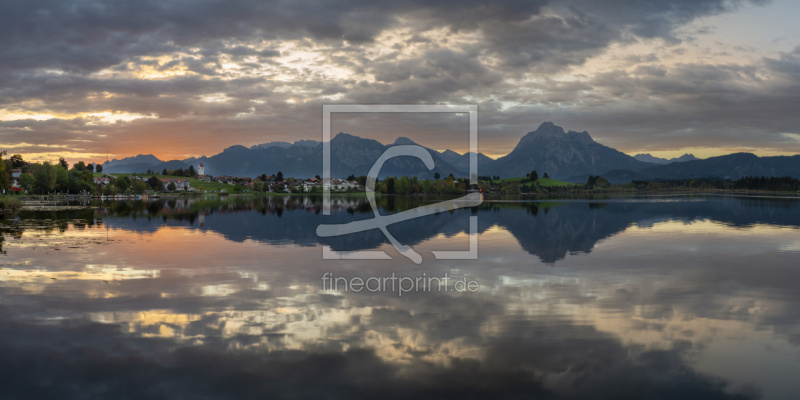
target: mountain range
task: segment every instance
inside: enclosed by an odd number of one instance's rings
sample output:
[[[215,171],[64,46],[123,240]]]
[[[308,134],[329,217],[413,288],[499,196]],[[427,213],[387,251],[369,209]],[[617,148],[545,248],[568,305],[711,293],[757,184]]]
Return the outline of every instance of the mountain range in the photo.
[[[478,153],[478,174],[504,177],[522,177],[535,169],[541,177],[546,171],[551,178],[575,182],[585,182],[589,175],[602,175],[611,182],[628,182],[635,180],[683,179],[706,178],[737,179],[743,176],[789,176],[800,178],[800,156],[759,157],[748,153],[739,153],[699,160],[690,154],[671,160],[654,157],[648,154],[638,154],[633,157],[597,142],[586,132],[567,131],[551,122],[544,122],[537,129],[524,135],[513,150],[505,156],[494,159]],[[107,162],[103,169],[108,172],[139,172],[196,167],[203,162],[206,174],[250,177],[282,171],[284,176],[309,177],[322,174],[322,142],[301,139],[293,143],[275,142],[261,144],[249,147],[234,145],[215,155],[164,162],[151,155],[141,155]],[[371,139],[367,139],[340,132],[330,141],[331,157],[331,176],[338,177],[366,175],[376,160],[388,148],[399,145],[417,145],[410,139],[402,137],[387,145]],[[382,167],[380,177],[405,175],[431,179],[438,172],[442,177],[451,173],[458,177],[467,177],[469,173],[469,154],[461,154],[451,150],[439,151],[427,148],[436,165],[430,172],[419,160],[409,157],[392,158]]]

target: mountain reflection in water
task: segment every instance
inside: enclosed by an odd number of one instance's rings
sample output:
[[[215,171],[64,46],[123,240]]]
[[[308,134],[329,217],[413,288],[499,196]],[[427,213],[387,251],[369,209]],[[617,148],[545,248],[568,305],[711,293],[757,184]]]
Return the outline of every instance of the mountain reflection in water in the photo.
[[[372,218],[370,206],[354,198],[334,198],[332,215],[323,217],[318,197],[239,197],[91,203],[82,210],[26,211],[0,221],[3,253],[0,281],[0,395],[3,399],[72,398],[403,398],[407,397],[625,399],[653,398],[710,399],[791,398],[800,388],[793,375],[800,365],[800,275],[796,266],[800,248],[800,204],[798,200],[737,197],[678,196],[653,198],[495,202],[395,224],[388,228],[401,243],[413,245],[426,259],[419,267],[398,256],[378,230],[327,239],[315,236],[316,225]],[[322,291],[320,278],[327,272],[347,277],[408,275],[468,277],[481,283],[475,293],[427,292],[411,293]],[[470,214],[478,216],[480,260],[433,260],[429,250],[466,248]],[[337,250],[384,249],[397,259],[388,261],[321,260],[322,244]],[[425,199],[381,197],[381,213],[388,214],[425,204]]]

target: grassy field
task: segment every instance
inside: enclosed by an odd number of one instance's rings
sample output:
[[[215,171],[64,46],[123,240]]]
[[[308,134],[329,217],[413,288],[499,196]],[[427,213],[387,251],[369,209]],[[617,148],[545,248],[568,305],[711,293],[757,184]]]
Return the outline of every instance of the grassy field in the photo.
[[[189,178],[191,186],[198,190],[202,189],[204,191],[211,191],[218,192],[222,190],[225,190],[229,192],[233,192],[233,185],[223,183],[213,182],[204,182],[193,178]]]
[[[221,190],[226,190],[229,192],[233,192],[233,185],[215,182],[206,182],[193,178],[189,178],[190,186],[199,191],[201,186],[203,191],[211,191],[218,192]],[[110,175],[118,177],[125,176],[131,176],[133,175],[146,177],[155,176],[160,179],[165,178],[188,179],[185,177],[156,174],[132,173],[108,173]],[[107,173],[96,173],[94,175],[99,177]]]

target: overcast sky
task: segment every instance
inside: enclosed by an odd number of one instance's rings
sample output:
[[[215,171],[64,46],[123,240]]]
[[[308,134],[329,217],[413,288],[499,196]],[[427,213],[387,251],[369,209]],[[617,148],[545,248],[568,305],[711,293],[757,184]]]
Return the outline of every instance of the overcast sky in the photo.
[[[631,154],[644,152],[673,157],[689,151],[701,158],[743,150],[768,155],[800,153],[800,7],[797,1],[650,0],[474,1],[401,0],[386,2],[359,0],[304,1],[184,0],[89,1],[55,0],[5,0],[0,3],[0,150],[25,154],[27,159],[99,161],[144,153],[168,160],[215,154],[232,145],[321,138],[321,104],[478,104],[480,151],[494,157],[509,152],[522,135],[548,120],[569,130],[588,131],[597,141]],[[333,129],[389,143],[402,134],[434,149],[466,150],[467,118],[444,114],[432,116],[394,116],[334,115]]]

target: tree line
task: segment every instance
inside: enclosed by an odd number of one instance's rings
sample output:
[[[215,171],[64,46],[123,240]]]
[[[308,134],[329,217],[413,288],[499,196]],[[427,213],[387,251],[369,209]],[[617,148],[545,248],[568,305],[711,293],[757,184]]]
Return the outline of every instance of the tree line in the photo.
[[[165,168],[161,171],[161,175],[167,176],[188,177],[197,177],[198,175],[196,171],[192,165],[191,165],[186,169],[181,168],[177,169],[169,169]],[[153,175],[158,173],[149,169],[145,173],[145,175]]]
[[[48,162],[38,163],[26,162],[20,154],[15,154],[7,159],[3,159],[0,163],[0,186],[7,194],[11,189],[13,170],[20,170],[21,172],[18,178],[18,184],[21,189],[33,194],[62,193],[94,193],[97,189],[93,179],[94,165],[87,164],[82,161],[74,164],[71,169],[62,156],[57,163],[52,164]],[[0,158],[5,157],[6,152],[0,152]],[[100,172],[103,168],[98,165]]]
[[[7,159],[3,158],[7,153],[0,151],[0,188],[7,193],[16,192],[12,188],[14,170],[20,171],[17,181],[19,190],[31,194],[49,194],[53,193],[74,194],[96,194],[100,193],[109,195],[122,194],[141,194],[150,187],[155,187],[154,183],[158,182],[157,188],[161,189],[161,181],[154,177],[147,183],[126,177],[109,178],[109,185],[98,185],[95,181],[94,173],[102,173],[103,169],[102,164],[96,165],[82,161],[74,163],[71,168],[66,160],[62,156],[57,163],[43,162],[39,163],[25,161],[22,155],[16,153]]]
[[[375,192],[385,194],[464,194],[469,186],[469,180],[465,178],[459,179],[450,174],[448,177],[442,180],[433,180],[426,179],[421,181],[416,177],[410,177],[402,176],[399,178],[391,176],[375,183]],[[366,181],[366,176],[363,180]]]
[[[633,181],[630,183],[619,185],[640,190],[648,190],[690,188],[694,189],[745,190],[778,191],[796,192],[800,190],[800,180],[790,177],[765,177],[747,176],[736,180],[714,179],[709,178],[705,179],[688,179],[672,180],[650,181]]]

